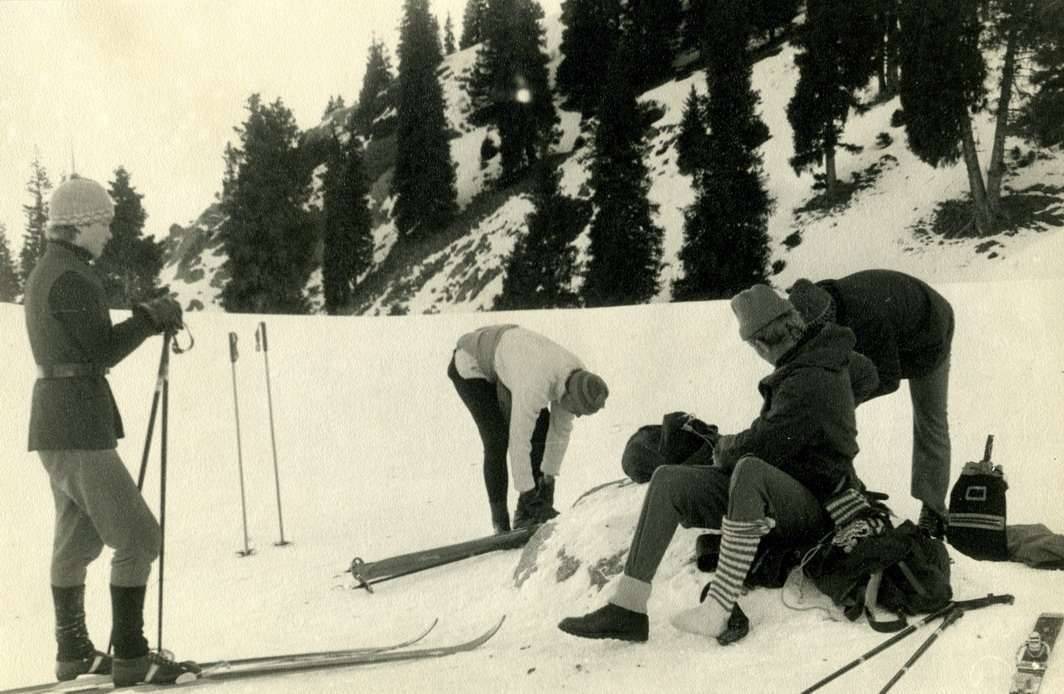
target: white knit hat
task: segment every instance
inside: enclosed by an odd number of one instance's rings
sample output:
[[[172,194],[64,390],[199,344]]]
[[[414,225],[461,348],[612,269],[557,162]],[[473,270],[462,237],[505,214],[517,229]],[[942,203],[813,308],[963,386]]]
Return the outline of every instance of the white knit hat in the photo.
[[[105,189],[95,181],[72,174],[69,179],[58,186],[52,194],[49,213],[49,227],[89,225],[98,222],[110,222],[114,216],[114,203]]]

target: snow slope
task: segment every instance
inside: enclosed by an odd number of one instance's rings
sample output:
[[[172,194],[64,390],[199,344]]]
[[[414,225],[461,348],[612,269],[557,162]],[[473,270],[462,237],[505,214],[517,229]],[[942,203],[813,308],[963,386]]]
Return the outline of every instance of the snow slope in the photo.
[[[218,684],[217,692],[474,692],[797,691],[885,640],[862,623],[834,622],[822,610],[794,611],[782,604],[781,591],[758,589],[740,600],[753,622],[748,639],[728,649],[672,629],[668,615],[694,603],[705,579],[691,563],[695,529],[678,532],[659,573],[651,603],[651,641],[643,645],[577,640],[556,630],[557,620],[599,607],[611,589],[599,587],[620,570],[645,489],[636,485],[599,492],[571,506],[585,490],[622,476],[618,460],[626,439],[636,428],[678,408],[691,411],[729,432],[748,424],[761,404],[754,385],[769,369],[737,339],[734,318],[725,302],[708,302],[593,310],[375,318],[281,317],[196,313],[188,318],[197,346],[171,359],[163,644],[183,658],[209,659],[398,641],[441,618],[425,645],[468,639],[507,614],[501,633],[476,652],[449,659]],[[482,535],[490,530],[476,430],[444,374],[457,335],[489,321],[514,320],[551,336],[580,354],[612,387],[606,410],[578,421],[558,486],[559,520],[545,527],[526,549],[481,557],[381,585],[374,596],[353,589],[345,570],[354,556],[372,559]],[[936,285],[955,305],[958,318],[950,405],[955,477],[964,461],[979,458],[988,432],[996,435],[995,458],[1009,475],[1009,523],[1041,522],[1064,532],[1061,414],[1064,410],[1064,326],[1060,314],[1061,279]],[[52,510],[46,476],[34,456],[24,452],[33,367],[18,306],[0,304],[0,412],[0,444],[7,453],[0,495],[1,688],[47,679],[54,655],[48,573]],[[955,593],[961,598],[1011,591],[1017,604],[970,613],[946,633],[898,686],[897,692],[1005,692],[1013,653],[1040,611],[1064,611],[1064,573],[1033,570],[1017,563],[978,563],[951,550]],[[861,407],[859,470],[871,487],[885,491],[898,514],[913,518],[918,508],[907,495],[911,413],[903,391]],[[110,378],[128,430],[120,451],[135,477],[139,467],[159,350],[154,338],[115,370]],[[882,686],[931,631],[926,628],[834,683],[826,692],[865,691]],[[254,352],[254,329],[261,318],[268,322],[273,402],[287,547],[280,548],[262,354]],[[109,622],[106,552],[89,572],[89,628],[102,648]],[[239,398],[248,523],[254,554],[244,559],[233,396],[233,373]],[[148,468],[145,497],[158,509],[159,460],[155,449]],[[155,644],[156,571],[148,594],[147,633]],[[1064,662],[1056,662],[1043,691],[1064,691]],[[231,330],[240,336],[240,360],[230,365],[227,335]]]
[[[767,225],[772,247],[771,263],[784,265],[772,281],[782,289],[801,276],[822,277],[838,276],[866,266],[904,270],[935,282],[967,282],[999,279],[1064,277],[1064,155],[1059,148],[1042,152],[1031,164],[1019,167],[1011,157],[1006,189],[1023,193],[1038,185],[1048,200],[1042,222],[986,239],[945,239],[914,231],[929,225],[937,205],[966,197],[968,185],[963,163],[935,169],[919,161],[906,147],[904,128],[890,126],[891,114],[901,106],[897,97],[850,116],[843,140],[863,148],[858,155],[840,151],[837,160],[839,182],[850,182],[857,175],[871,184],[856,193],[847,205],[830,213],[801,211],[817,194],[812,173],[795,174],[788,162],[793,153],[792,132],[785,113],[798,77],[794,48],[786,43],[778,52],[757,62],[751,80],[761,99],[759,111],[772,136],[761,148],[766,186],[776,205]],[[502,267],[525,228],[525,220],[532,208],[527,193],[514,193],[463,235],[402,272],[395,283],[409,285],[401,299],[384,291],[363,309],[364,315],[386,315],[398,309],[409,314],[489,310],[502,287]],[[677,255],[683,241],[683,211],[695,200],[690,178],[677,171],[675,141],[690,88],[706,93],[706,72],[698,70],[646,92],[640,99],[657,104],[664,115],[648,130],[646,162],[651,174],[650,200],[658,206],[655,222],[664,229],[664,263],[658,301],[669,300],[672,281],[682,274]],[[498,176],[498,156],[482,166],[479,149],[490,128],[473,126],[468,120],[471,110],[464,84],[472,71],[477,47],[446,56],[439,70],[449,124],[458,135],[450,143],[456,170],[459,206],[466,208]],[[569,157],[561,164],[562,191],[573,197],[589,198],[590,130],[581,128],[579,114],[559,109],[561,136],[555,150]],[[209,309],[218,307],[219,287],[210,286],[211,260],[206,258],[207,275],[190,283],[167,267],[162,278],[185,304],[196,299]],[[992,116],[983,113],[973,123],[981,166],[988,165],[993,131]],[[552,71],[560,62],[561,21],[555,16],[545,19],[546,46]],[[390,250],[395,240],[393,223],[387,222],[374,231],[379,246]],[[1005,147],[1026,156],[1032,147],[1012,136]],[[575,241],[581,259],[586,261],[587,232]],[[580,136],[586,145],[574,149]]]

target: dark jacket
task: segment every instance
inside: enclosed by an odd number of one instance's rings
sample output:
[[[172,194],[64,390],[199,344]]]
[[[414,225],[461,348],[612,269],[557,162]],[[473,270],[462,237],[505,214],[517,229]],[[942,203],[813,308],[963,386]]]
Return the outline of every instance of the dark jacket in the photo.
[[[870,397],[876,397],[893,392],[899,387],[900,380],[927,375],[949,356],[954,329],[953,311],[948,301],[923,281],[903,273],[887,270],[866,270],[837,279],[818,282],[834,299],[837,323],[850,328],[856,336],[856,351],[868,357],[876,366],[879,376],[879,387]]]
[[[853,351],[855,340],[852,332],[830,322],[783,356],[774,371],[758,384],[764,402],[760,414],[746,430],[736,435],[729,445],[716,456],[717,464],[729,470],[743,455],[753,455],[789,474],[804,485],[821,501],[830,497],[842,480],[856,480],[852,461],[858,451],[854,403],[876,387],[874,368],[870,361]]]
[[[101,280],[88,261],[91,257],[85,250],[61,241],[50,241],[45,253],[26,281],[24,306],[27,330],[35,362],[40,366],[77,364],[100,369],[100,374],[59,378],[38,378],[34,385],[29,426],[29,450],[113,449],[124,433],[121,419],[110,388],[102,370],[114,366],[156,331],[147,316],[140,311],[117,325],[112,325]]]

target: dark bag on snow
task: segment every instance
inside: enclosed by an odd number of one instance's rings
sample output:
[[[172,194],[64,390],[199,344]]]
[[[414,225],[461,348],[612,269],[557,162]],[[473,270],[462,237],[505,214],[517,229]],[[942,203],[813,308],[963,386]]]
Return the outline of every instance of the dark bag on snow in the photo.
[[[708,425],[687,412],[674,412],[665,415],[661,425],[643,425],[629,438],[622,455],[622,469],[629,478],[638,483],[649,482],[656,467],[667,464],[712,465],[712,450],[719,436],[716,425]]]
[[[907,519],[897,527],[887,527],[881,534],[862,538],[848,553],[828,539],[821,543],[803,566],[804,571],[817,587],[843,609],[850,619],[857,619],[863,612],[867,584],[873,573],[881,572],[882,578],[876,598],[877,605],[901,615],[911,615],[932,612],[945,606],[952,598],[949,557],[943,542],[930,537]]]
[[[993,435],[988,437],[983,460],[966,463],[950,494],[947,539],[952,546],[969,557],[982,560],[1004,561],[1009,559],[1006,526],[1006,491],[1008,487],[1002,467],[991,462]]]
[[[790,543],[774,542],[769,536],[761,540],[744,583],[749,587],[779,588],[784,585],[792,569],[800,564],[803,555],[810,547],[799,548]],[[704,572],[712,572],[716,570],[719,558],[721,535],[716,533],[705,533],[696,538],[695,556],[698,569]]]

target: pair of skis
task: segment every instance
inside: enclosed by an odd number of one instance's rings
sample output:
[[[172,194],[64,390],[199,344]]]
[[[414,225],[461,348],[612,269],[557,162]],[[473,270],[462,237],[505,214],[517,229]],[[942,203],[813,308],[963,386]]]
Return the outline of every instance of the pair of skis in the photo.
[[[183,688],[206,682],[245,679],[311,671],[443,657],[476,649],[494,636],[505,621],[504,616],[495,625],[469,641],[436,647],[410,648],[426,637],[436,626],[438,619],[417,636],[395,644],[383,646],[253,657],[200,663],[201,673],[175,685],[159,685],[145,684],[131,685],[137,690],[152,690],[176,686]],[[68,682],[50,683],[0,691],[0,694],[42,694],[46,692],[86,693],[114,691],[128,688],[115,688],[109,675],[88,675]]]

